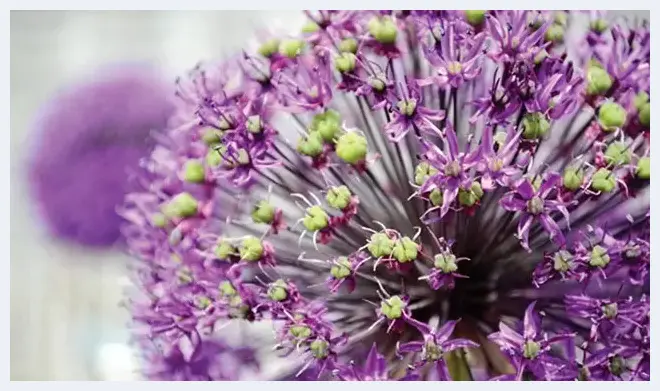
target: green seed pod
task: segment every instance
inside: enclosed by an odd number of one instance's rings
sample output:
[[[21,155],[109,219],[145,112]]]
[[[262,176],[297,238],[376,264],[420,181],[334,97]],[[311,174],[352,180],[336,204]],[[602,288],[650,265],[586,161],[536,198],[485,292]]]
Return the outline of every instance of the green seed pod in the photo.
[[[606,70],[600,67],[590,66],[587,72],[587,94],[592,95],[601,95],[606,93],[611,87],[613,83],[612,79]]]
[[[592,250],[589,261],[589,265],[593,267],[597,267],[602,268],[606,267],[610,261],[610,257],[608,254],[606,249],[599,245],[596,245]]]
[[[326,196],[326,200],[330,206],[337,209],[342,210],[348,206],[351,200],[352,195],[350,191],[346,186],[342,185],[343,186],[331,187],[328,191]]]
[[[302,325],[294,325],[289,328],[289,333],[294,337],[297,339],[302,340],[306,339],[310,337],[312,333],[312,331],[309,327]]]
[[[194,216],[198,211],[198,202],[193,196],[186,192],[183,192],[173,197],[169,202],[163,209],[163,214],[170,218],[185,218]]]
[[[370,20],[367,27],[369,32],[371,36],[379,42],[383,44],[392,44],[396,42],[397,35],[398,33],[398,29],[395,23],[391,18],[387,17],[379,17],[377,16]]]
[[[302,33],[309,34],[319,31],[320,28],[318,24],[313,21],[307,21],[301,29]]]
[[[214,253],[217,258],[221,260],[228,260],[232,257],[238,255],[238,251],[232,244],[225,240],[220,239],[217,245],[215,246]]]
[[[339,257],[336,262],[331,268],[331,275],[336,279],[342,279],[348,277],[352,274],[352,267],[350,262],[347,257]]]
[[[259,115],[254,115],[247,118],[245,125],[247,130],[251,133],[256,134],[261,133],[263,129],[263,125],[261,121],[261,119]]]
[[[609,145],[605,152],[604,156],[606,161],[610,164],[618,165],[627,164],[631,161],[632,157],[632,153],[628,147],[622,142],[614,142]]]
[[[434,256],[434,268],[441,270],[445,273],[452,273],[458,271],[457,259],[455,255],[451,253],[441,253]]]
[[[287,57],[292,59],[298,56],[302,51],[304,47],[305,43],[303,40],[292,39],[288,39],[280,42],[279,49],[280,54]]]
[[[336,146],[336,155],[342,160],[353,165],[357,164],[365,160],[367,153],[367,141],[365,137],[355,132],[348,132],[339,137]]]
[[[605,168],[601,168],[593,174],[592,179],[591,188],[596,191],[608,193],[616,188],[616,178],[613,173],[609,170]]]
[[[568,272],[571,268],[573,257],[569,252],[564,250],[560,250],[554,255],[553,259],[554,263],[553,264],[554,270],[563,273]]]
[[[252,220],[256,223],[268,224],[272,224],[275,214],[275,207],[265,200],[261,200],[255,204],[251,213]]]
[[[406,306],[404,301],[398,296],[393,296],[388,299],[381,302],[381,308],[380,308],[382,315],[391,320],[395,320],[401,318]]]
[[[406,236],[396,241],[393,250],[393,256],[397,261],[401,263],[405,263],[413,261],[417,258],[418,252],[418,245],[413,240]]]
[[[609,101],[602,104],[599,109],[598,118],[599,123],[603,131],[607,132],[611,132],[621,127],[625,124],[627,116],[626,110],[620,105],[611,101]]]
[[[640,124],[641,124],[647,128],[650,127],[650,103],[647,102],[647,103],[643,105],[639,111],[638,117],[639,117]]]
[[[442,204],[443,200],[443,194],[441,190],[436,188],[437,189],[433,189],[429,195],[429,199],[431,202],[433,206],[438,206]]]
[[[235,296],[238,292],[237,291],[231,283],[232,282],[226,281],[224,281],[219,284],[219,289],[221,296],[226,297],[231,297]]]
[[[390,256],[392,253],[394,245],[394,241],[388,236],[384,233],[376,233],[371,236],[367,249],[373,257],[377,258]]]
[[[523,356],[528,359],[531,360],[535,358],[539,355],[540,351],[540,344],[534,341],[530,340],[529,340],[524,343],[523,350]]]
[[[276,39],[272,39],[267,41],[260,46],[258,50],[259,54],[267,58],[271,57],[273,55],[278,52],[280,45],[280,41]]]
[[[552,42],[555,43],[562,43],[564,39],[564,27],[558,24],[553,24],[546,30],[545,37],[546,41]]]
[[[167,224],[169,221],[167,217],[164,214],[160,213],[156,213],[151,216],[151,223],[154,227],[159,228],[164,228]]]
[[[223,157],[226,150],[226,146],[220,145],[217,150],[211,148],[207,153],[205,160],[207,166],[212,167],[219,167],[223,162]]]
[[[433,167],[427,162],[423,161],[416,166],[415,171],[414,181],[417,186],[422,186],[430,176],[437,174],[438,170]]]
[[[539,139],[546,134],[550,127],[550,123],[545,116],[541,113],[529,113],[524,116],[522,121],[523,131],[522,135],[524,139],[533,140]]]
[[[184,180],[191,183],[203,183],[205,180],[205,170],[203,165],[200,161],[196,160],[190,160],[185,163],[184,170]]]
[[[562,11],[556,11],[554,14],[554,23],[561,26],[566,27],[568,23],[568,15],[566,12]]]
[[[313,232],[321,230],[327,227],[329,222],[328,215],[320,206],[316,205],[311,207],[307,208],[306,212],[306,216],[304,217],[302,222],[307,231]]]
[[[288,297],[288,291],[286,282],[280,279],[269,285],[267,293],[268,297],[272,300],[280,302],[286,300]]]
[[[617,303],[610,303],[602,306],[602,312],[603,314],[606,318],[611,320],[615,318],[618,314],[618,307]]]
[[[327,357],[329,353],[329,346],[328,342],[322,339],[315,339],[310,345],[310,350],[313,356],[318,359],[322,359]]]
[[[609,26],[608,22],[606,20],[602,19],[599,18],[590,22],[590,29],[594,32],[601,34],[606,31]]]
[[[316,157],[320,155],[323,151],[323,138],[319,132],[312,132],[305,138],[299,139],[297,147],[298,152],[306,156],[312,157]]]
[[[459,203],[465,206],[470,207],[476,204],[481,198],[484,194],[480,184],[478,182],[474,182],[469,190],[463,189],[459,189],[458,197]]]
[[[649,155],[644,157],[640,158],[637,163],[636,171],[636,176],[641,179],[645,180],[649,180],[650,178],[650,159]]]
[[[342,129],[341,122],[341,115],[336,111],[332,110],[328,110],[325,112],[320,114],[316,114],[313,118],[310,125],[310,133],[318,132],[318,133],[325,142],[330,143],[335,141],[335,139]]]
[[[649,102],[649,95],[644,91],[639,92],[634,99],[634,104],[635,108],[639,111],[643,108],[643,106]]]
[[[398,102],[397,103],[397,107],[400,113],[407,116],[411,116],[415,113],[417,102],[415,99],[408,99],[406,100],[402,100]]]
[[[337,56],[334,61],[335,67],[339,72],[343,73],[347,73],[352,71],[355,69],[357,58],[353,53],[348,52],[344,52]]]
[[[357,40],[353,38],[346,38],[339,43],[339,48],[340,52],[345,53],[355,53],[357,52],[358,44]]]
[[[260,239],[253,236],[249,236],[243,240],[240,246],[239,250],[239,254],[241,259],[246,261],[253,262],[260,260],[263,255],[264,250],[263,245]]]
[[[565,188],[569,190],[574,191],[578,190],[582,186],[584,179],[584,171],[578,167],[567,167],[564,171],[562,179],[562,183]]]
[[[206,145],[211,146],[218,144],[221,142],[221,136],[222,136],[219,130],[214,129],[210,128],[212,129],[206,129],[203,134],[202,136],[202,140]]]
[[[466,19],[469,24],[475,27],[479,26],[484,22],[485,18],[486,11],[484,10],[466,10],[465,13]]]

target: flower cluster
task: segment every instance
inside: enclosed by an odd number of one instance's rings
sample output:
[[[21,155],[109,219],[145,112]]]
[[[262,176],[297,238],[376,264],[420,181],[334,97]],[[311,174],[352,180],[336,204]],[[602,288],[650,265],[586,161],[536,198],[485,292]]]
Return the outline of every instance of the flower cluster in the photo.
[[[129,195],[119,212],[128,220],[124,233],[137,260],[135,274],[140,293],[129,300],[139,342],[169,347],[154,358],[152,349],[144,367],[150,378],[226,380],[222,355],[228,349],[222,329],[230,323],[253,335],[250,348],[277,352],[287,360],[272,379],[379,380],[640,380],[649,379],[649,203],[650,160],[649,27],[611,25],[596,12],[583,41],[568,41],[563,34],[575,18],[572,13],[527,11],[310,11],[300,36],[271,37],[256,48],[217,64],[200,65],[178,83],[179,108],[157,150],[145,161],[141,192]],[[250,378],[260,359],[236,352],[242,364],[230,373],[235,378]],[[262,323],[274,327],[274,340],[269,342],[251,326]],[[579,59],[566,54],[578,44]],[[183,340],[190,349],[186,355],[178,348]]]

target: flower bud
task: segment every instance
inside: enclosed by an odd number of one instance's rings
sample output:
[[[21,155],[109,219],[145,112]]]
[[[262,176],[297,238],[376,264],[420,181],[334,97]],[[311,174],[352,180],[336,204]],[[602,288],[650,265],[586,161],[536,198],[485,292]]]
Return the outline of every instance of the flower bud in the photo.
[[[540,351],[540,344],[532,340],[528,340],[524,343],[523,350],[523,356],[528,359],[531,360],[535,358],[539,355]]]
[[[413,240],[406,236],[405,236],[400,239],[396,241],[393,250],[393,256],[397,261],[401,263],[405,263],[413,261],[417,258],[418,252],[418,245]]]
[[[592,95],[601,95],[607,92],[611,87],[613,82],[607,71],[601,67],[590,66],[587,72],[587,94]]]
[[[280,46],[280,41],[276,39],[272,39],[267,41],[260,46],[258,50],[259,54],[260,54],[265,57],[268,58],[275,54],[278,50]]]
[[[261,200],[255,205],[251,213],[252,220],[256,223],[268,224],[272,224],[275,214],[275,207],[265,200]]]
[[[607,21],[603,19],[599,18],[594,20],[590,22],[590,29],[594,32],[598,34],[602,34],[609,26]]]
[[[609,170],[605,168],[600,168],[593,174],[591,188],[596,191],[608,193],[615,189],[616,185],[616,179],[613,173]]]
[[[541,64],[548,56],[549,55],[547,51],[545,49],[541,49],[534,57],[534,63],[537,65]]]
[[[404,301],[398,296],[393,296],[388,299],[381,302],[381,306],[380,311],[382,315],[391,320],[393,320],[401,318],[405,309],[406,305]]]
[[[391,18],[385,17],[375,17],[370,20],[367,27],[369,32],[371,36],[379,42],[383,44],[392,44],[396,42],[397,35],[398,31],[397,27],[395,23]]]
[[[352,274],[352,267],[350,262],[347,257],[339,257],[336,262],[331,268],[331,275],[336,279],[342,279],[347,277]]]
[[[251,133],[257,134],[262,132],[263,127],[260,116],[258,115],[254,115],[247,118],[245,125],[246,129]]]
[[[346,38],[339,43],[339,47],[340,52],[345,53],[357,53],[358,43],[354,38]]]
[[[452,273],[457,271],[458,267],[455,254],[447,253],[436,254],[434,257],[434,268],[441,270],[445,273]]]
[[[194,216],[198,211],[198,202],[191,194],[184,192],[173,197],[165,207],[163,211],[164,215],[170,218],[184,218]]]
[[[465,206],[470,207],[476,204],[480,200],[484,193],[481,186],[478,182],[473,182],[470,189],[466,190],[467,189],[459,189],[458,198],[460,203]]]
[[[522,121],[523,131],[522,135],[524,139],[533,140],[538,139],[544,136],[550,127],[550,123],[545,116],[541,113],[531,113],[525,114]]]
[[[590,255],[589,264],[590,266],[595,267],[603,268],[607,266],[610,261],[610,257],[608,254],[606,249],[599,245],[594,246]]]
[[[465,13],[466,19],[469,24],[475,27],[480,25],[484,22],[485,18],[486,11],[484,10],[466,10]]]
[[[312,232],[321,230],[327,227],[329,222],[327,214],[320,206],[316,205],[306,209],[306,216],[304,217],[302,222],[304,227],[309,231]]]
[[[162,228],[166,226],[168,222],[168,219],[164,214],[160,213],[156,213],[151,216],[151,223],[154,227],[158,228]]]
[[[369,77],[368,81],[373,90],[377,92],[382,92],[386,87],[385,81],[378,77]]]
[[[632,157],[632,153],[628,147],[622,142],[614,142],[609,145],[604,154],[606,160],[608,164],[612,164],[617,165],[627,164],[631,161]]]
[[[649,155],[644,157],[640,158],[637,163],[636,171],[635,172],[637,177],[641,179],[647,180],[650,179],[650,159]]]
[[[566,27],[568,20],[568,16],[567,12],[563,11],[558,11],[554,12],[554,24],[555,24]]]
[[[416,166],[415,171],[414,181],[417,186],[422,186],[430,176],[434,175],[439,171],[433,167],[427,162],[423,161]]]
[[[280,302],[286,300],[288,297],[288,291],[286,282],[280,279],[269,285],[267,293],[268,296],[271,300]]]
[[[312,21],[307,21],[303,26],[301,30],[302,33],[310,34],[319,31],[319,26],[316,22]]]
[[[414,99],[405,99],[407,100],[402,100],[398,102],[397,103],[397,107],[400,113],[407,116],[412,116],[415,112],[417,101]]]
[[[433,206],[438,206],[442,204],[443,200],[443,194],[441,190],[436,188],[437,189],[433,189],[429,195],[429,199],[431,202]]]
[[[601,309],[604,316],[608,319],[614,319],[618,314],[618,307],[617,303],[611,303],[603,305]]]
[[[231,283],[232,282],[226,281],[224,281],[219,284],[219,290],[221,295],[225,297],[230,297],[234,296],[238,293],[237,291]]]
[[[355,69],[356,63],[357,58],[356,58],[355,54],[348,52],[344,52],[337,56],[334,61],[335,67],[339,72],[343,73],[347,73],[352,71]]]
[[[602,104],[599,109],[598,118],[599,123],[604,132],[610,132],[622,127],[625,124],[627,115],[626,110],[620,105],[611,101],[609,101]]]
[[[279,46],[279,51],[282,55],[292,59],[296,57],[301,53],[303,48],[304,48],[305,42],[301,40],[293,39],[286,40],[282,40]]]
[[[220,239],[218,243],[214,249],[214,253],[217,258],[221,260],[229,260],[233,256],[238,255],[237,249],[231,243],[224,239]]]
[[[645,91],[641,91],[641,92],[637,94],[633,101],[635,108],[640,112],[643,107],[643,106],[649,102],[649,96]]]
[[[342,186],[333,187],[329,189],[326,196],[326,200],[331,207],[342,210],[348,206],[350,202],[352,195],[350,191],[346,186],[342,185]]]
[[[312,119],[309,129],[311,133],[318,132],[318,133],[324,141],[330,143],[335,141],[335,139],[342,129],[341,122],[341,115],[336,111],[332,110],[328,110],[325,112],[320,114],[316,114]]]
[[[560,250],[554,255],[553,260],[554,261],[553,266],[554,270],[563,273],[568,272],[571,268],[573,257],[568,251],[564,250]]]
[[[546,41],[552,42],[555,43],[562,43],[564,39],[564,27],[561,25],[557,24],[553,24],[546,30],[545,37]]]
[[[339,158],[350,164],[356,164],[365,160],[367,153],[367,141],[365,137],[355,132],[349,132],[342,135],[338,140],[336,146],[336,153]]]
[[[373,257],[377,258],[390,256],[393,250],[394,242],[389,236],[384,233],[374,233],[371,237],[367,248]]]
[[[319,132],[311,132],[306,138],[302,138],[298,140],[297,150],[302,154],[311,157],[315,157],[320,155],[323,151],[323,138]]]
[[[205,170],[203,165],[200,161],[196,160],[190,160],[186,162],[184,169],[184,177],[185,181],[192,183],[201,183],[205,181]]]
[[[313,341],[310,345],[310,350],[313,356],[318,359],[323,359],[327,357],[329,353],[329,346],[328,342],[320,338]]]
[[[312,332],[312,330],[308,327],[304,325],[294,325],[289,328],[289,332],[294,338],[303,340],[311,336]]]
[[[639,111],[638,116],[640,122],[643,126],[647,128],[650,127],[650,103],[647,102],[647,103],[643,105]]]
[[[215,149],[210,149],[207,153],[205,160],[207,166],[212,167],[217,167],[221,165],[224,159],[223,158],[225,152],[226,154],[226,146],[220,145],[217,150]]]
[[[239,253],[241,260],[245,260],[250,262],[254,262],[260,260],[263,255],[264,248],[262,243],[260,239],[253,236],[249,236],[242,241],[239,249]]]
[[[574,191],[578,190],[582,186],[584,179],[584,171],[578,167],[567,167],[564,171],[562,179],[562,183],[565,188],[569,190]]]
[[[198,309],[204,310],[211,306],[213,304],[212,303],[211,299],[205,296],[199,296],[195,298],[195,304]]]
[[[202,135],[202,140],[206,145],[211,146],[218,144],[221,142],[221,134],[219,130],[210,128],[212,129],[206,129]]]

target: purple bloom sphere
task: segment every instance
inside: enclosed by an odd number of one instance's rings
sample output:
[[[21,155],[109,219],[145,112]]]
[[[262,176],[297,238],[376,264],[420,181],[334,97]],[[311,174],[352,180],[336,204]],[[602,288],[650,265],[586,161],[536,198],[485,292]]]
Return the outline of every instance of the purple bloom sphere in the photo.
[[[273,36],[256,48],[219,63],[202,64],[177,82],[178,109],[139,177],[142,189],[127,196],[119,212],[128,221],[123,231],[135,262],[136,295],[129,298],[138,344],[168,347],[155,352],[145,349],[145,373],[149,379],[227,380],[223,367],[233,363],[221,357],[218,340],[230,340],[228,325],[248,336],[228,349],[257,352],[231,373],[230,379],[399,381],[404,380],[648,380],[650,376],[649,270],[650,96],[650,42],[648,25],[615,24],[601,12],[584,13],[523,11],[380,11],[311,11],[301,36]],[[582,17],[592,19],[576,41],[563,34]],[[258,331],[257,324],[273,328],[273,333]],[[176,349],[188,345],[189,359]],[[271,367],[276,354],[283,364]]]
[[[164,129],[174,107],[171,89],[155,70],[139,66],[123,66],[98,70],[87,78],[65,89],[52,98],[39,116],[33,136],[35,140],[31,146],[29,161],[30,192],[37,209],[52,235],[60,239],[87,246],[102,247],[112,245],[121,240],[120,227],[123,219],[115,212],[129,190],[129,171],[138,169],[139,160],[149,154],[155,143],[150,132]]]

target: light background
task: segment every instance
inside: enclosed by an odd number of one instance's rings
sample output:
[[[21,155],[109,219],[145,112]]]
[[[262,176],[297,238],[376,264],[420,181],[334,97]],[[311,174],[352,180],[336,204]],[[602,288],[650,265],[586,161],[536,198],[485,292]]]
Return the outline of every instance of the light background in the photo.
[[[133,379],[135,367],[123,345],[128,337],[124,329],[127,314],[116,304],[121,300],[125,257],[115,254],[86,252],[51,242],[41,230],[31,210],[26,193],[23,163],[32,119],[38,109],[58,87],[108,62],[143,60],[159,65],[172,79],[201,60],[213,58],[245,44],[257,26],[273,26],[276,20],[285,28],[299,25],[301,15],[296,12],[185,11],[167,12],[144,11],[114,12],[89,11],[71,12],[33,11],[11,13],[11,180],[11,380],[26,380]],[[625,11],[639,15],[648,18],[648,11]]]

